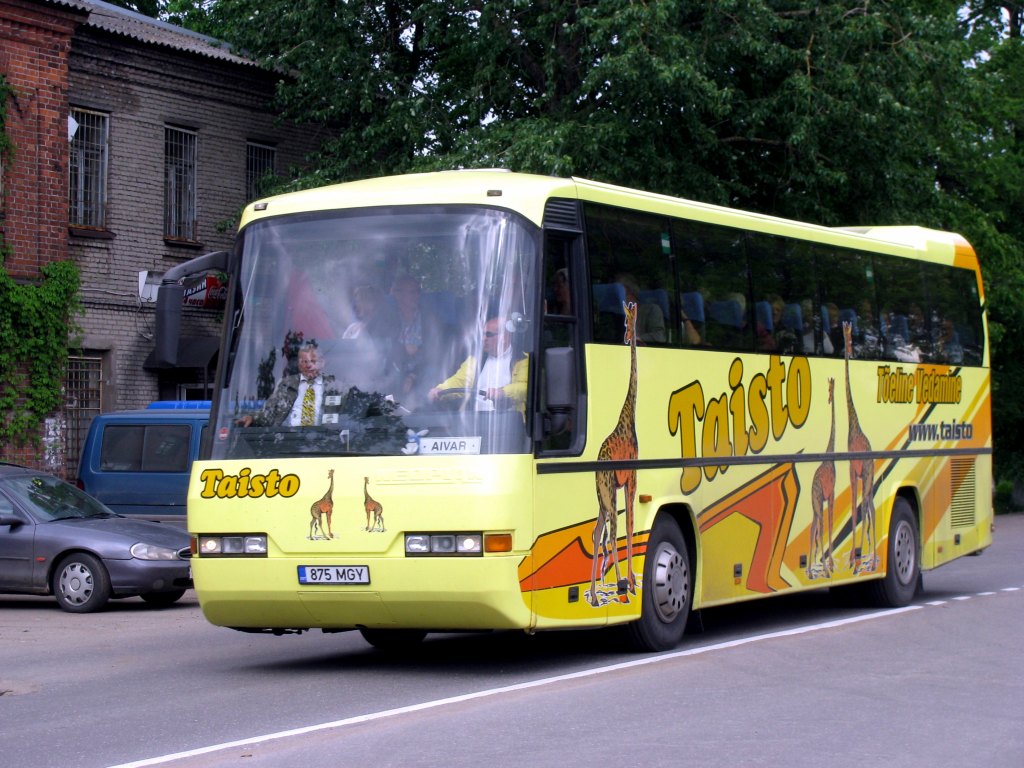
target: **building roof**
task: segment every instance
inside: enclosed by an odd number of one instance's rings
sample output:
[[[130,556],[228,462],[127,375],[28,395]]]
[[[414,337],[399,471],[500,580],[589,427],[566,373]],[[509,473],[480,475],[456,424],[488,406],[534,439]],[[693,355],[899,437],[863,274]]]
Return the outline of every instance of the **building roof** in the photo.
[[[205,35],[98,0],[50,0],[53,4],[87,12],[86,26],[133,39],[140,42],[164,47],[205,57],[248,66],[258,66],[257,61],[234,54],[227,43]]]

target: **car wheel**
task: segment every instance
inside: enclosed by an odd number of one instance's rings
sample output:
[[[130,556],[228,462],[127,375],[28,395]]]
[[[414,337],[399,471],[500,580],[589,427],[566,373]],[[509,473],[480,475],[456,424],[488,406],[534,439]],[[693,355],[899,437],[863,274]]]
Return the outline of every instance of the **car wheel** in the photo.
[[[186,590],[182,589],[180,590],[146,593],[139,595],[147,604],[156,607],[164,607],[169,606],[178,601],[184,595]]]
[[[65,557],[58,565],[54,572],[52,580],[52,590],[61,609],[74,613],[87,613],[102,609],[112,596],[109,575],[99,559],[87,553],[77,553]]]
[[[692,597],[692,583],[688,551],[678,524],[668,515],[660,515],[656,518],[648,543],[645,559],[640,618],[626,626],[627,639],[633,648],[643,651],[660,651],[672,649],[680,642],[686,628]]]

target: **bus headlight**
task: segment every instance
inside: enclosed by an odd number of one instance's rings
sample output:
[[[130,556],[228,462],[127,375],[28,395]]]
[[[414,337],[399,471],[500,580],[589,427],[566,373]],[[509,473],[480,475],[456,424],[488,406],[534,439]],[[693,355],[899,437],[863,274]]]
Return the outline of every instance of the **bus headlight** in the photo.
[[[197,553],[198,557],[222,556],[246,556],[265,557],[267,553],[267,536],[263,534],[239,534],[235,535],[198,535]]]
[[[406,533],[405,538],[405,552],[407,556],[482,556],[483,549],[482,545],[483,535],[479,533],[438,533]]]

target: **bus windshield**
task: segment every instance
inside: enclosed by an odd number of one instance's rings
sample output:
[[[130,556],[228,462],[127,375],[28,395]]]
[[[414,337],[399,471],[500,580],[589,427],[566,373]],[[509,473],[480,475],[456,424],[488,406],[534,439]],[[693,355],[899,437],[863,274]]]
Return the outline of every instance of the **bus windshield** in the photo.
[[[423,206],[281,216],[257,221],[245,228],[226,347],[229,352],[216,421],[211,457],[220,459],[293,456],[521,453],[529,450],[528,380],[533,351],[534,276],[539,260],[539,229],[514,213],[489,208]]]

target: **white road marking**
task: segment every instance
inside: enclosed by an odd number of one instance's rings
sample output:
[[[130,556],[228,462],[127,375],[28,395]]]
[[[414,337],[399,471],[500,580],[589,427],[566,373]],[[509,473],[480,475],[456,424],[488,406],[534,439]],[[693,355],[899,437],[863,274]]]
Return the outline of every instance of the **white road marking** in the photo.
[[[117,765],[109,768],[142,768],[167,764],[174,761],[267,742],[428,710],[479,699],[585,678],[685,657],[700,655],[770,640],[821,631],[918,610],[928,605],[933,606],[943,605],[948,601],[942,600],[915,605],[778,631],[683,650],[648,656],[628,661],[535,680],[396,708],[288,730],[271,733]],[[970,600],[972,595],[952,597],[957,601]],[[1004,592],[1017,591],[1021,588],[1004,588]],[[986,592],[981,595],[995,594]]]

